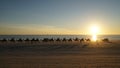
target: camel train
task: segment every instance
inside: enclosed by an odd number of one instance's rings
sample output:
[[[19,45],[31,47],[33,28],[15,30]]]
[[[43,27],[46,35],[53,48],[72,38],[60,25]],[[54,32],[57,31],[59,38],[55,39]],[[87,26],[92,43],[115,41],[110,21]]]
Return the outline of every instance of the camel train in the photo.
[[[41,40],[37,38],[36,40],[35,38],[29,39],[30,38],[23,39],[19,38],[17,41],[15,38],[7,39],[4,38],[0,40],[0,42],[41,42],[39,41],[44,42],[81,42],[79,43],[87,42],[91,42],[91,39],[87,38],[88,39],[80,38],[82,39],[76,38],[75,39],[69,38],[70,39],[62,38],[64,39],[58,38],[56,39],[52,38],[48,39],[50,38],[44,38]],[[104,42],[110,42],[108,38],[105,38],[101,40]]]

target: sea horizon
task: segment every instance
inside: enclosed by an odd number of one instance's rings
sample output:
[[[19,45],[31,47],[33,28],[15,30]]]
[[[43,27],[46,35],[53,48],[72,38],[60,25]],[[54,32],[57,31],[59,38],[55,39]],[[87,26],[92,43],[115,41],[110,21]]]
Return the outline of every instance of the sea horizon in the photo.
[[[60,39],[67,38],[65,39],[73,38],[71,39],[80,38],[90,38],[93,36],[91,35],[56,35],[58,34],[54,35],[49,35],[51,34],[47,35],[0,35],[0,39],[5,39],[3,38],[8,39],[9,39],[13,38],[17,40],[21,38],[22,39],[26,39],[27,38],[32,39],[33,38],[38,39],[51,38],[55,39],[60,38]],[[100,39],[107,38],[113,40],[120,40],[120,35],[97,35],[97,38]]]

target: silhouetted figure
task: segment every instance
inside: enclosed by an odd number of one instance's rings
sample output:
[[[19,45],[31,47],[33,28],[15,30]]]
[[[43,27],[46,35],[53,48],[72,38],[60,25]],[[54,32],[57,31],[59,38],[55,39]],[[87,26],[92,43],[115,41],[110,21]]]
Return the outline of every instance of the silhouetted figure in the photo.
[[[6,40],[5,38],[0,41],[2,42],[7,42],[7,38]]]
[[[35,39],[33,38],[32,37],[31,42],[35,42]]]
[[[88,38],[88,39],[85,40],[88,42],[92,41]]]
[[[80,39],[81,44],[83,41],[84,43],[84,38]]]
[[[35,39],[36,42],[40,42],[39,41],[38,37],[37,39]]]
[[[69,42],[73,42],[72,41],[71,37],[70,39],[68,39]]]
[[[37,39],[33,38],[30,40],[32,44],[33,43],[39,42],[39,41],[38,37]]]
[[[61,41],[60,38],[57,38],[56,41],[59,42]]]
[[[77,39],[76,37],[74,41],[79,41],[78,37]]]
[[[16,41],[21,42],[23,41],[23,40],[21,38]]]
[[[35,43],[36,42],[35,38],[33,38],[29,41],[31,41],[31,43]]]
[[[55,40],[52,38],[48,40],[51,42],[53,42]]]
[[[10,39],[11,42],[15,42],[15,39],[13,38]]]
[[[109,39],[107,38],[105,38],[101,41],[105,42],[109,42]]]
[[[64,39],[61,41],[66,42],[67,41],[66,38],[62,38]]]
[[[44,42],[48,42],[50,40],[48,38],[44,38],[42,41]]]
[[[27,39],[25,39],[25,42],[29,42],[30,41],[27,37]]]

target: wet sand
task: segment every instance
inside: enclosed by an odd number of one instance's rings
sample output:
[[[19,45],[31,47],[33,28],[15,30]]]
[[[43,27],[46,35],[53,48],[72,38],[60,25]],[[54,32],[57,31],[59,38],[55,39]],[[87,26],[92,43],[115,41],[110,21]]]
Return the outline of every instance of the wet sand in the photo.
[[[32,42],[34,43],[26,42],[28,43],[24,42],[3,42],[5,43],[0,42],[0,68],[120,68],[120,41],[118,40],[114,40],[110,42],[101,42],[103,41],[95,42],[82,42],[84,43],[76,42]]]

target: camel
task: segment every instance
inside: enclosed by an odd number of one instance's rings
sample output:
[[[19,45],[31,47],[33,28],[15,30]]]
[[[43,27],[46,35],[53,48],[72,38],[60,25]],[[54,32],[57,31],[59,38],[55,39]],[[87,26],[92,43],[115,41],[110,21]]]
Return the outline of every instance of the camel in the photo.
[[[84,43],[84,38],[80,39],[81,44],[83,41]]]

